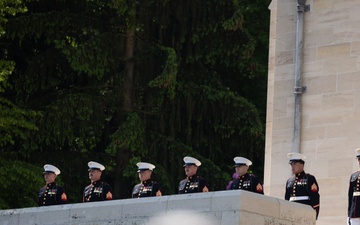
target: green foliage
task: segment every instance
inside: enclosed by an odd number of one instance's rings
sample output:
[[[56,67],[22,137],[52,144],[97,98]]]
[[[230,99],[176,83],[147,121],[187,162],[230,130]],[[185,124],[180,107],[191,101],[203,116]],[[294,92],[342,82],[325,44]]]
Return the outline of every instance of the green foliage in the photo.
[[[15,63],[11,61],[8,61],[0,60],[0,93],[5,91],[5,89],[10,87],[10,85],[8,83],[8,78],[11,74],[15,67]]]
[[[262,128],[262,125],[256,108],[246,99],[229,90],[221,90],[213,89],[209,87],[205,86],[203,90],[209,101],[213,102],[218,106],[223,106],[220,108],[224,108],[228,109],[225,113],[223,112],[217,117],[212,121],[215,132],[222,136],[224,139],[228,138],[232,135],[241,135],[247,132],[251,135],[258,132],[261,132]]]
[[[139,157],[135,156],[130,159],[128,166],[124,169],[123,174],[124,178],[125,177],[133,178],[131,179],[135,182],[133,184],[139,183],[138,182],[138,174],[133,171],[137,171],[137,169],[138,169],[136,165],[137,163],[143,161],[142,159],[141,161],[141,157]]]
[[[143,156],[147,154],[147,150],[145,141],[144,137],[145,133],[145,129],[142,118],[136,113],[128,113],[126,119],[121,125],[117,131],[112,135],[112,141],[106,151],[110,154],[115,155],[118,148],[127,147],[132,153],[136,155]]]
[[[7,22],[8,21],[7,16],[9,15],[14,16],[19,13],[24,13],[28,10],[27,9],[24,4],[24,1],[20,0],[0,0],[0,37],[5,33],[4,26]]]
[[[116,10],[118,15],[121,16],[125,14],[126,14],[130,17],[134,17],[135,15],[134,7],[136,3],[136,1],[117,0],[116,0],[111,0],[109,4],[110,7]]]
[[[26,139],[32,131],[36,131],[37,128],[33,121],[39,114],[34,111],[30,110],[25,110],[21,109],[4,97],[0,97],[0,146],[3,147],[8,144],[15,144],[15,138]],[[0,38],[4,33],[4,26],[8,20],[7,18],[10,14],[10,16],[14,16],[18,13],[23,13],[27,11],[27,9],[22,1],[18,0],[15,1],[11,0],[0,0]],[[4,92],[12,86],[8,82],[9,75],[11,75],[15,67],[15,63],[12,61],[4,60],[0,59],[0,93]]]
[[[232,158],[237,155],[248,157],[254,162],[254,174],[262,173],[264,137],[269,14],[267,8],[270,0],[221,0],[213,2],[202,0],[197,1],[185,0],[181,2],[169,0],[130,1],[114,0],[106,2],[98,0],[86,1],[57,0],[50,2],[41,0],[27,2],[28,13],[9,17],[5,34],[1,39],[4,48],[0,56],[7,63],[0,63],[0,86],[4,91],[1,102],[0,114],[4,125],[1,143],[8,146],[2,150],[8,158],[20,158],[26,162],[37,164],[45,163],[50,159],[63,170],[62,177],[73,203],[80,201],[81,192],[86,183],[86,161],[93,160],[103,162],[111,179],[109,183],[116,185],[117,198],[129,197],[130,186],[138,182],[135,163],[139,161],[148,161],[157,165],[154,173],[168,195],[176,193],[177,184],[184,176],[182,157],[186,155],[197,157],[203,162],[199,172],[208,180],[211,190],[223,190],[233,173]],[[134,65],[134,71],[128,80],[124,72],[128,70],[125,60],[125,40],[127,32],[135,33],[133,58],[129,62]],[[124,94],[131,102],[131,111],[124,109]],[[132,90],[125,92],[130,85]]]
[[[34,111],[28,111],[22,110],[17,107],[12,103],[6,99],[0,97],[0,145],[2,147],[8,144],[15,144],[14,137],[20,138],[24,140],[30,136],[32,132],[38,130],[36,126],[32,121],[40,115]]]
[[[18,208],[29,207],[33,207],[38,205],[37,200],[38,195],[38,190],[44,185],[44,181],[41,169],[30,164],[26,163],[22,161],[16,161],[0,159],[0,181],[1,185],[0,200],[0,209]]]
[[[162,73],[157,77],[149,82],[149,86],[152,87],[157,87],[160,89],[165,89],[169,99],[173,99],[175,95],[176,80],[178,63],[177,60],[176,52],[171,48],[160,47],[160,50],[165,52],[167,56],[167,58]]]
[[[85,73],[91,76],[92,75],[101,78],[104,74],[108,73],[110,69],[110,65],[114,64],[115,60],[114,54],[112,50],[114,50],[113,43],[117,41],[113,34],[109,33],[103,34],[97,34],[91,39],[84,42],[79,43],[73,38],[68,37],[64,40],[55,41],[55,46],[62,51],[68,60],[72,68],[79,73]]]
[[[42,146],[53,146],[60,150],[62,146],[66,145],[70,149],[74,151],[86,152],[95,148],[99,141],[101,136],[101,132],[104,127],[104,122],[106,119],[103,110],[98,101],[102,101],[100,97],[96,97],[85,93],[79,93],[77,94],[70,94],[62,95],[55,101],[54,101],[44,109],[44,116],[38,123],[40,131],[38,136],[38,142],[43,144]],[[39,145],[35,148],[42,148]],[[53,121],[50,123],[47,121]]]

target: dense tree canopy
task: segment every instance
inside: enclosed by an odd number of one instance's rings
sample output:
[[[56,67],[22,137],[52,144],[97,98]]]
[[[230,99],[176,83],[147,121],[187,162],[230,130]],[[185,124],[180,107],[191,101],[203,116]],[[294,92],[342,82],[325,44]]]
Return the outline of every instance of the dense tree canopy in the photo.
[[[221,0],[212,2],[201,0],[150,0],[146,1],[120,0],[103,1],[99,0],[58,0],[54,1],[38,0],[14,1],[0,0],[0,4],[14,10],[0,11],[1,36],[0,69],[0,106],[2,155],[8,162],[14,162],[19,173],[12,179],[13,174],[4,175],[4,179],[14,182],[32,177],[35,181],[30,188],[35,194],[22,193],[32,200],[15,204],[8,204],[7,196],[0,196],[0,208],[36,206],[36,192],[42,185],[41,168],[44,163],[52,163],[62,170],[60,177],[68,193],[70,203],[81,201],[82,191],[89,181],[87,177],[87,162],[91,160],[102,162],[107,167],[102,178],[113,186],[116,198],[130,198],[133,184],[138,182],[135,163],[141,161],[147,161],[157,165],[154,173],[156,180],[162,184],[165,194],[177,194],[177,185],[184,175],[182,158],[188,154],[201,160],[200,174],[207,178],[211,190],[223,190],[231,178],[233,158],[238,155],[250,158],[254,163],[253,172],[261,177],[263,168],[265,110],[266,98],[269,14],[267,7],[271,0]]]

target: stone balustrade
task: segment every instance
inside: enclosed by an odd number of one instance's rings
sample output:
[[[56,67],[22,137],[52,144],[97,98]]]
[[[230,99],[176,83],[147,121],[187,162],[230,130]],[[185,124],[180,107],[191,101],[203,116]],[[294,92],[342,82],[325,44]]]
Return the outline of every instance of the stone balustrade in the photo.
[[[169,215],[178,212],[182,215],[170,223],[166,222],[162,224],[157,223],[156,225],[173,225],[181,224],[188,225],[193,225],[193,223],[185,220],[189,217],[199,215],[210,220],[204,224],[213,225],[315,225],[315,211],[309,206],[291,202],[280,199],[240,190],[233,190],[231,191],[224,191],[179,195],[171,195],[159,197],[154,197],[138,199],[128,199],[89,203],[81,203],[42,207],[1,210],[0,215],[1,225],[22,225],[26,224],[47,225],[132,225],[146,225],[154,218],[161,218],[161,215]]]

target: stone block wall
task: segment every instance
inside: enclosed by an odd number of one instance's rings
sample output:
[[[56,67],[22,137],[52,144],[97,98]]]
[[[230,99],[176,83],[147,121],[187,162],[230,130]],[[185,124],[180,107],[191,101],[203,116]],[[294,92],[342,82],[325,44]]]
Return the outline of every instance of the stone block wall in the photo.
[[[359,169],[354,150],[360,147],[360,23],[360,0],[307,0],[306,5],[310,6],[310,11],[304,13],[304,50],[302,70],[303,85],[308,89],[301,96],[301,116],[300,152],[306,155],[305,171],[314,175],[318,180],[321,199],[318,225],[337,225],[346,223],[348,201],[347,197],[349,177],[355,171]],[[269,7],[271,12],[269,62],[265,158],[264,185],[265,194],[275,197],[283,198],[285,191],[285,182],[291,175],[286,154],[292,151],[293,143],[294,119],[294,93],[296,34],[297,12],[297,0],[273,0]]]
[[[199,225],[196,222],[197,216],[205,225],[315,225],[315,211],[309,206],[291,202],[242,190],[233,190],[231,191],[225,191],[179,195],[133,199],[117,200],[100,202],[71,204],[55,206],[4,210],[0,211],[0,217],[1,225],[22,225],[26,224],[47,225],[141,225],[148,225],[154,218],[157,219],[156,225]],[[170,223],[165,219],[167,214],[169,216],[179,213],[181,214],[173,218]]]

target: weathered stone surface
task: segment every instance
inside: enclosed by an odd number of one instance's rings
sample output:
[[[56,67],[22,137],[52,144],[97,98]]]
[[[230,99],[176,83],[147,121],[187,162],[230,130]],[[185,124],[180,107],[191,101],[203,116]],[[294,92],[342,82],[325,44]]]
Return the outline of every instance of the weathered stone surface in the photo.
[[[241,190],[235,190],[231,191],[223,191],[182,195],[177,195],[136,199],[117,200],[100,202],[71,204],[56,206],[4,210],[0,211],[0,220],[2,225],[21,225],[25,224],[50,225],[146,225],[154,219],[163,218],[164,214],[173,215],[177,213],[181,213],[180,217],[185,218],[189,217],[193,215],[210,219],[208,225],[279,225],[315,225],[315,216],[314,211],[311,207],[275,198]],[[181,221],[175,221],[171,224],[155,224],[158,225],[173,225],[182,224]],[[186,225],[198,225],[198,223],[187,222]],[[155,220],[158,221],[167,221],[167,219]]]
[[[360,46],[360,7],[359,0],[307,0],[306,4],[310,6],[310,11],[304,13],[303,65],[301,66],[302,86],[306,86],[306,91],[301,96],[301,103],[300,152],[307,155],[307,160],[305,164],[305,171],[314,175],[318,180],[321,199],[320,214],[316,225],[334,225],[345,224],[347,209],[347,198],[349,177],[351,173],[359,169],[354,150],[360,146]],[[283,198],[285,190],[285,183],[290,175],[290,170],[287,162],[286,153],[293,151],[294,115],[295,99],[293,95],[295,70],[295,42],[297,22],[297,0],[273,0],[269,7],[271,11],[268,84],[265,156],[264,189],[266,194],[274,197]]]

